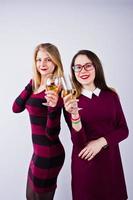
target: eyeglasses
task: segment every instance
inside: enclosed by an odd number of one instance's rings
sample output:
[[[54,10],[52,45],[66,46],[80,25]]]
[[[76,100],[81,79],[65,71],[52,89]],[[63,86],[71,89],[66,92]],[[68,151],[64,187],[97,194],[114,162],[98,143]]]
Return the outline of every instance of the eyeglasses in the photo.
[[[74,72],[81,72],[84,67],[85,71],[90,71],[94,69],[94,67],[92,63],[87,63],[83,65],[78,64],[71,67],[73,68]]]

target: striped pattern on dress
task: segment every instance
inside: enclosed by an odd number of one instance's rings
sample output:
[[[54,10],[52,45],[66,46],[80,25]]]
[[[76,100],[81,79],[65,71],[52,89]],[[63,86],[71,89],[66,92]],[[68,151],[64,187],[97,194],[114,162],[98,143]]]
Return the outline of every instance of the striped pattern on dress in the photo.
[[[48,107],[41,104],[46,101],[44,92],[41,92],[35,95],[32,91],[32,79],[30,82],[16,99],[13,105],[13,112],[17,113],[22,112],[25,108],[28,110],[30,119],[32,135],[33,149],[33,155],[30,164],[28,174],[28,182],[32,188],[33,192],[43,192],[50,191],[56,188],[58,175],[63,165],[65,156],[64,149],[59,138],[60,128],[60,121],[62,104],[62,100],[59,96],[59,99],[56,108]]]

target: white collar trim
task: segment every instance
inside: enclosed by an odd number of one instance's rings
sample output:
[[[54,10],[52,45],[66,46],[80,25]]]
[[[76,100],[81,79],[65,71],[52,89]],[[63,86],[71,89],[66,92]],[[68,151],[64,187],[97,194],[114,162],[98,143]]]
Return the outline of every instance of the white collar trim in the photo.
[[[91,99],[92,99],[92,94],[95,94],[96,96],[100,96],[99,95],[101,91],[101,89],[97,88],[93,91],[91,91],[86,89],[82,89],[82,90],[81,94]]]

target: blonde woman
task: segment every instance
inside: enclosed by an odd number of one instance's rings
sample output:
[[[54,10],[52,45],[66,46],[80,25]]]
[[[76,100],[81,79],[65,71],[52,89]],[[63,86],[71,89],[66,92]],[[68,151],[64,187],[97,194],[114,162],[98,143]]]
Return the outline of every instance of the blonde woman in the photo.
[[[57,47],[52,44],[48,43],[44,43],[38,45],[35,49],[34,55],[33,72],[33,78],[21,93],[16,99],[13,105],[13,112],[18,113],[22,112],[26,108],[29,113],[31,125],[32,138],[33,144],[33,148],[34,152],[30,164],[28,174],[27,185],[27,189],[26,194],[27,200],[53,200],[57,182],[57,178],[60,171],[63,165],[65,156],[64,149],[61,143],[59,138],[60,128],[60,118],[61,114],[62,102],[61,97],[54,91],[46,91],[46,79],[48,75],[52,73],[52,74],[60,76],[63,74],[63,69],[60,55]],[[47,106],[41,104],[47,101],[49,106]]]

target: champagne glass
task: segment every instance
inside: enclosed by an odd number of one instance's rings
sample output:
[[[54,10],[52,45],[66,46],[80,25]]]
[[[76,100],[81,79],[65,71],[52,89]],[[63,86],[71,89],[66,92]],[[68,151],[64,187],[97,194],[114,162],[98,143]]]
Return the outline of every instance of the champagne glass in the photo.
[[[60,77],[58,76],[53,75],[55,74],[49,74],[46,80],[46,91],[51,91],[49,90],[54,91],[57,93],[60,91],[61,83]],[[48,106],[48,102],[44,103],[42,103],[43,105]]]
[[[76,101],[76,96],[77,94],[75,86],[73,81],[72,80],[70,75],[62,77],[61,76],[62,90],[62,94],[61,92],[62,98],[68,95],[69,94],[73,95],[72,96],[72,99],[75,99]],[[73,102],[73,107],[77,107],[77,102],[75,102],[74,104]],[[82,110],[82,108],[78,108],[78,110]]]
[[[68,94],[72,94],[72,98],[76,98],[76,93],[77,95],[76,90],[76,89],[72,80],[70,76],[70,75],[62,77],[61,76],[62,90],[62,97],[64,97],[68,95]]]

